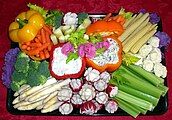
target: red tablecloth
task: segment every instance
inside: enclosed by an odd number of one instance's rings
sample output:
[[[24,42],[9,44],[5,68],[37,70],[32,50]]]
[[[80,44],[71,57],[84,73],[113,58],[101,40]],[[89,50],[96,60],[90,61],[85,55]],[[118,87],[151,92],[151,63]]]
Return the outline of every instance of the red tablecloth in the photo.
[[[38,1],[30,0],[0,0],[0,55],[0,68],[2,68],[4,56],[5,52],[10,48],[10,42],[7,36],[7,32],[9,24],[12,22],[16,15],[25,9],[27,9],[26,4],[30,2],[35,3],[44,7],[47,8],[59,9],[65,12],[69,11],[74,12],[83,12],[83,11],[91,13],[102,13],[115,12],[121,8],[119,7],[123,7],[128,10],[135,12],[137,12],[139,9],[144,8],[150,12],[154,11],[158,13],[161,17],[163,24],[163,30],[169,34],[172,39],[172,6],[171,0],[36,0]],[[121,120],[128,120],[133,119],[132,117],[128,116],[100,116],[96,117],[72,116],[37,116],[12,115],[6,111],[6,88],[2,85],[2,81],[0,81],[0,120],[50,120],[61,119],[65,120],[70,119],[76,120],[85,119],[85,120],[89,119],[100,120],[98,119],[106,120],[110,120],[114,119]],[[143,119],[150,120],[156,120],[154,119],[163,120],[172,120],[172,81],[170,80],[172,77],[172,44],[168,47],[168,51],[166,54],[168,74],[168,84],[169,88],[170,88],[168,93],[169,99],[169,105],[168,110],[165,114],[158,116],[140,116],[136,119],[143,120]],[[1,69],[0,72],[0,76],[2,72],[2,70]]]

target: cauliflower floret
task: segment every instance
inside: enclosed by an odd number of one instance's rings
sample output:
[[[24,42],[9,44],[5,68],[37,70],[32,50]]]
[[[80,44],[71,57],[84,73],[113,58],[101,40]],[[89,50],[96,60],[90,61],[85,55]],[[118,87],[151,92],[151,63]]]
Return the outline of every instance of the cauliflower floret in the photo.
[[[158,48],[154,48],[151,52],[147,57],[147,59],[149,59],[154,63],[158,63],[156,62],[160,63],[162,58],[160,49]]]
[[[78,22],[77,14],[75,13],[74,13],[69,12],[65,14],[63,20],[64,18],[64,24],[67,25],[73,25],[77,26]]]
[[[153,69],[154,64],[153,63],[151,60],[147,59],[146,59],[144,60],[143,61],[143,69],[145,69],[147,71],[151,72]]]
[[[152,50],[152,46],[150,45],[144,45],[140,48],[139,53],[143,58],[147,58],[146,57]]]
[[[165,78],[167,75],[167,70],[165,66],[164,66],[160,63],[155,63],[154,68],[154,72],[156,76]]]
[[[160,39],[159,38],[154,36],[155,37],[151,37],[148,41],[148,44],[152,46],[157,48],[158,46],[159,48]]]

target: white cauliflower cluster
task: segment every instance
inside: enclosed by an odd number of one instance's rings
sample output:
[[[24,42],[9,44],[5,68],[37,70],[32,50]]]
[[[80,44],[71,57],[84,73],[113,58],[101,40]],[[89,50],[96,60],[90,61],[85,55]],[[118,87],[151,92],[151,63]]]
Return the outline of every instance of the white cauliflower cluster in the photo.
[[[64,24],[67,25],[71,26],[72,25],[77,26],[78,22],[77,14],[75,13],[73,13],[69,12],[65,14],[63,20],[64,20]]]
[[[160,41],[158,37],[152,36],[154,37],[152,37],[148,40],[147,44],[143,45],[139,51],[138,54],[135,54],[136,58],[137,57],[141,59],[136,63],[135,64],[140,66],[144,69],[150,72],[153,72],[156,76],[164,78],[167,76],[167,71],[165,66],[163,64],[162,66],[161,60],[162,62],[162,57],[161,50],[157,47],[159,47],[159,43]]]

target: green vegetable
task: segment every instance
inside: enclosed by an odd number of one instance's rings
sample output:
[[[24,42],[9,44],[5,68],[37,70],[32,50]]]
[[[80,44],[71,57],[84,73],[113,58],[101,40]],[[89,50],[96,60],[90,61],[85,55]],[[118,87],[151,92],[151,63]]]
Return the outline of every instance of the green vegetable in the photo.
[[[18,91],[20,87],[20,86],[17,82],[13,81],[12,81],[10,85],[10,88],[14,91]]]
[[[28,83],[31,87],[36,86],[43,84],[47,81],[47,77],[46,77],[42,74],[35,70],[30,70],[32,71],[29,71],[27,79],[27,85]]]
[[[102,54],[106,49],[104,48],[100,48],[96,50],[96,56],[98,56]]]
[[[49,64],[47,61],[42,61],[44,62],[41,62],[38,68],[38,73],[40,73],[40,74],[45,76],[46,78],[50,77]]]
[[[131,64],[134,64],[140,60],[141,59],[129,53],[123,53],[123,63],[127,65],[127,66]]]
[[[132,17],[133,13],[131,12],[125,12],[125,9],[123,8],[121,8],[119,12],[119,16],[120,15],[124,16],[125,19],[130,19]]]
[[[15,66],[15,70],[19,71],[17,72],[27,73],[27,72],[29,68],[29,63],[30,59],[24,52],[20,52],[17,57],[17,58],[16,62],[14,66]]]
[[[135,73],[141,74],[140,75],[151,83],[157,86],[162,83],[164,83],[164,79],[158,77],[152,73],[147,71],[140,67],[135,65],[129,65],[128,68],[130,69]]]
[[[56,28],[56,29],[61,26],[61,22],[63,17],[63,13],[61,11],[55,10],[50,10],[48,13],[46,18],[45,19],[46,24],[50,25]]]
[[[26,84],[27,82],[27,73],[25,73],[14,71],[11,77],[11,80],[19,84],[20,85]]]
[[[135,118],[140,114],[140,111],[134,107],[133,108],[133,104],[132,106],[131,104],[124,101],[118,98],[115,98],[115,99],[117,102],[119,107],[126,112]]]
[[[41,62],[39,61],[35,61],[31,60],[29,63],[29,67],[34,69],[37,70]]]
[[[29,4],[26,5],[32,10],[34,10],[38,12],[39,12],[45,19],[48,11],[49,10],[45,10],[45,9],[34,4],[29,3]]]
[[[102,37],[100,36],[102,35],[98,35],[96,36],[90,36],[90,37],[89,41],[94,44],[98,43],[99,42],[103,41]]]
[[[88,14],[86,13],[79,13],[78,16],[78,23],[79,25],[83,23],[86,18],[88,18]]]
[[[66,64],[73,59],[75,60],[79,57],[77,53],[70,53],[69,52],[68,57],[66,61]]]
[[[83,44],[87,42],[88,41],[84,39],[84,36],[85,30],[80,30],[78,31],[73,32],[75,33],[71,33],[70,37],[68,39],[70,43],[75,47],[73,48],[77,48],[80,44]]]
[[[153,107],[152,103],[149,102],[134,96],[124,92],[120,90],[118,90],[118,94],[114,97],[118,98],[123,99],[121,100],[127,101],[127,102],[135,105],[144,109],[149,110],[151,111],[153,108]]]

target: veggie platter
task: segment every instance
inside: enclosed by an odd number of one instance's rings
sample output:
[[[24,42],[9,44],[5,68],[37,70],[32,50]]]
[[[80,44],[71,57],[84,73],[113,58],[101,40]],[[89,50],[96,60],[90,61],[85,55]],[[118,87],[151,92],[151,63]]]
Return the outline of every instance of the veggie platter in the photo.
[[[3,69],[2,79],[4,84],[8,89],[7,108],[12,114],[53,115],[129,115],[135,118],[140,114],[144,115],[162,113],[167,110],[167,95],[168,89],[166,81],[167,72],[164,55],[170,41],[169,35],[162,31],[160,17],[155,13],[148,13],[144,8],[137,13],[128,12],[122,7],[117,14],[108,13],[107,15],[91,15],[87,13],[73,13],[69,12],[65,13],[59,10],[47,10],[39,6],[29,3],[28,6],[29,9],[19,14],[9,26],[8,34],[10,39],[12,40],[11,44],[12,48],[5,54],[5,61]]]

